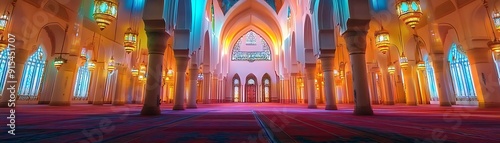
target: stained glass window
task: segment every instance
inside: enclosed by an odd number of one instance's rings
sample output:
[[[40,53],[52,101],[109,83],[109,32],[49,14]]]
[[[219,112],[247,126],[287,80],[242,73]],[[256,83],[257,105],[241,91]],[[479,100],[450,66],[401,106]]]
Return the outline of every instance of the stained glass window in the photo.
[[[460,101],[476,101],[477,99],[474,87],[471,73],[470,66],[468,59],[463,50],[459,49],[456,44],[453,44],[451,48],[449,60],[450,62],[450,69],[452,77],[453,83],[454,88],[457,100]]]
[[[28,59],[25,64],[21,81],[18,93],[21,99],[22,98],[28,96],[29,98],[34,97],[36,97],[39,91],[44,70],[46,56],[42,49],[41,45],[34,54],[32,54]]]
[[[88,69],[88,62],[85,62],[85,64],[79,67],[77,76],[75,84],[74,97],[75,100],[86,100],[88,96],[88,91],[90,84],[91,73]]]
[[[2,91],[1,94],[3,91],[7,77],[6,77],[8,69],[8,64],[9,60],[8,58],[9,48],[7,48],[1,52],[0,53],[0,85],[0,91]]]
[[[243,36],[238,40],[233,48],[231,59],[233,61],[251,61],[249,62],[258,61],[271,61],[271,53],[270,48],[267,42],[258,34],[253,31],[249,31]],[[255,49],[260,49],[262,50],[248,51],[241,51],[241,46],[255,46]],[[242,40],[246,40],[245,45],[242,45]],[[261,45],[260,45],[256,42],[261,42]],[[255,44],[252,43],[255,42]]]
[[[246,45],[256,45],[257,43],[257,38],[256,40],[255,32],[251,31],[250,32],[249,31],[247,35],[246,33]]]
[[[429,60],[428,58],[425,62],[426,66],[427,79],[430,93],[431,99],[431,101],[439,101],[437,88],[435,78],[434,71],[432,65]]]

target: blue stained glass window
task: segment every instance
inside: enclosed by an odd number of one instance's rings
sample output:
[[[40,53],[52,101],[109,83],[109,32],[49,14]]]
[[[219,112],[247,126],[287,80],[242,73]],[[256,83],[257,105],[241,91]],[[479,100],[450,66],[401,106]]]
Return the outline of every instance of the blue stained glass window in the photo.
[[[18,92],[19,96],[23,96],[36,97],[38,94],[42,79],[45,66],[46,55],[43,51],[42,47],[39,47],[36,52],[31,55],[26,62],[24,66],[23,74]]]
[[[2,91],[1,94],[3,91],[7,77],[8,65],[9,59],[8,59],[9,47],[1,52],[0,53],[0,85],[0,91]]]
[[[85,64],[79,67],[77,76],[75,84],[74,97],[74,99],[79,100],[86,100],[88,96],[88,92],[90,85],[91,72],[88,69],[88,62],[85,62]]]
[[[453,84],[457,100],[460,101],[476,101],[477,99],[473,83],[472,76],[470,68],[470,64],[467,57],[463,51],[458,49],[457,45],[453,44],[450,51],[450,55],[449,59],[450,63],[450,72],[452,76]]]
[[[428,83],[431,99],[431,101],[439,101],[439,97],[437,89],[437,85],[436,82],[433,68],[428,58],[425,63],[426,65],[426,70]]]

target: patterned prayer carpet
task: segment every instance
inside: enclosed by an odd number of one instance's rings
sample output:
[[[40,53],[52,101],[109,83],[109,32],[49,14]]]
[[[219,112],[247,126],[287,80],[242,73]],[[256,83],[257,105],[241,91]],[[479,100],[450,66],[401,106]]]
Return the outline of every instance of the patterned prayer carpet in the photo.
[[[23,143],[27,142],[54,143],[74,143],[97,142],[122,143],[143,143],[184,142],[188,143],[227,142],[243,143],[264,142],[385,142],[465,142],[496,143],[500,142],[500,109],[481,109],[465,106],[441,107],[434,105],[407,106],[403,105],[374,105],[375,116],[352,116],[353,105],[342,104],[338,106],[339,110],[324,110],[322,105],[317,109],[307,109],[305,105],[298,104],[252,103],[227,103],[223,104],[198,104],[198,109],[187,109],[183,111],[172,111],[172,105],[161,104],[162,114],[158,116],[139,116],[142,105],[135,104],[123,106],[96,106],[85,104],[77,104],[67,107],[59,107],[43,105],[19,105],[16,109],[16,125],[15,136],[8,134],[7,119],[9,108],[0,108],[1,125],[0,143]]]

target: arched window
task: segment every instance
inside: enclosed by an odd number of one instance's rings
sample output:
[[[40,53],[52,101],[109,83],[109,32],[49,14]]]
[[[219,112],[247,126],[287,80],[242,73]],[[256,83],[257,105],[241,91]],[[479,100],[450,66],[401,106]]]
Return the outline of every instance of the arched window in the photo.
[[[451,48],[449,56],[450,68],[450,72],[452,76],[453,84],[457,100],[460,101],[476,101],[477,99],[475,91],[471,74],[470,65],[470,64],[467,57],[463,51],[464,50],[459,49],[456,44],[453,44]]]
[[[434,71],[431,63],[428,58],[425,61],[426,66],[426,70],[428,83],[431,99],[431,101],[439,101],[437,88],[435,78]]]
[[[22,77],[20,86],[18,91],[20,96],[28,96],[30,97],[37,96],[40,86],[44,70],[45,64],[45,60],[46,56],[41,46],[40,46],[35,53],[32,54],[28,59],[25,64]]]
[[[240,83],[239,79],[237,79],[235,78],[233,82],[233,86],[234,102],[239,102],[240,95],[239,94],[239,87]]]
[[[8,64],[9,60],[8,56],[9,50],[10,52],[9,48],[7,48],[1,52],[0,53],[0,91],[1,91],[0,93],[2,93],[6,82],[8,69]]]
[[[270,102],[270,83],[269,79],[265,79],[264,82],[264,98],[265,98],[264,102]]]
[[[79,67],[75,84],[74,97],[75,100],[86,100],[88,96],[88,91],[90,83],[91,72],[88,69],[88,62],[85,62],[85,64]]]

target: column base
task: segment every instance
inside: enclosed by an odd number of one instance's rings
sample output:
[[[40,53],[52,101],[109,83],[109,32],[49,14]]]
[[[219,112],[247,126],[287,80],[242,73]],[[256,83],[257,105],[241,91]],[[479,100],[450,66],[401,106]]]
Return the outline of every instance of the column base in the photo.
[[[308,105],[308,107],[306,108],[311,109],[317,109],[317,105]]]
[[[453,105],[449,102],[441,102],[438,104],[442,107],[450,107]]]
[[[159,106],[143,106],[143,107],[141,111],[141,115],[148,116],[160,115],[161,114],[161,110],[160,110]]]
[[[70,102],[62,101],[64,102],[58,101],[50,101],[49,106],[70,106]]]
[[[51,102],[49,101],[38,101],[38,104],[49,104]]]
[[[173,108],[173,110],[185,110],[184,105],[174,105]]]
[[[325,108],[325,110],[338,110],[337,106],[335,105],[326,105]]]
[[[115,106],[124,106],[125,105],[125,101],[120,101],[118,102],[113,102],[112,105]]]
[[[93,101],[88,101],[88,104],[93,104]]]
[[[383,104],[387,105],[395,105],[394,101],[388,101]]]
[[[500,108],[500,103],[498,102],[479,102],[478,105],[479,103],[479,108]]]
[[[197,106],[195,105],[189,105],[185,108],[190,109],[197,109]]]
[[[99,101],[95,101],[91,104],[96,105],[102,106],[103,104],[103,102]]]
[[[372,106],[356,106],[354,110],[354,115],[364,116],[369,115],[374,115],[373,111],[371,107]]]
[[[417,106],[417,103],[408,103],[405,105],[410,106]]]
[[[8,106],[8,102],[0,102],[0,108],[11,108]]]

